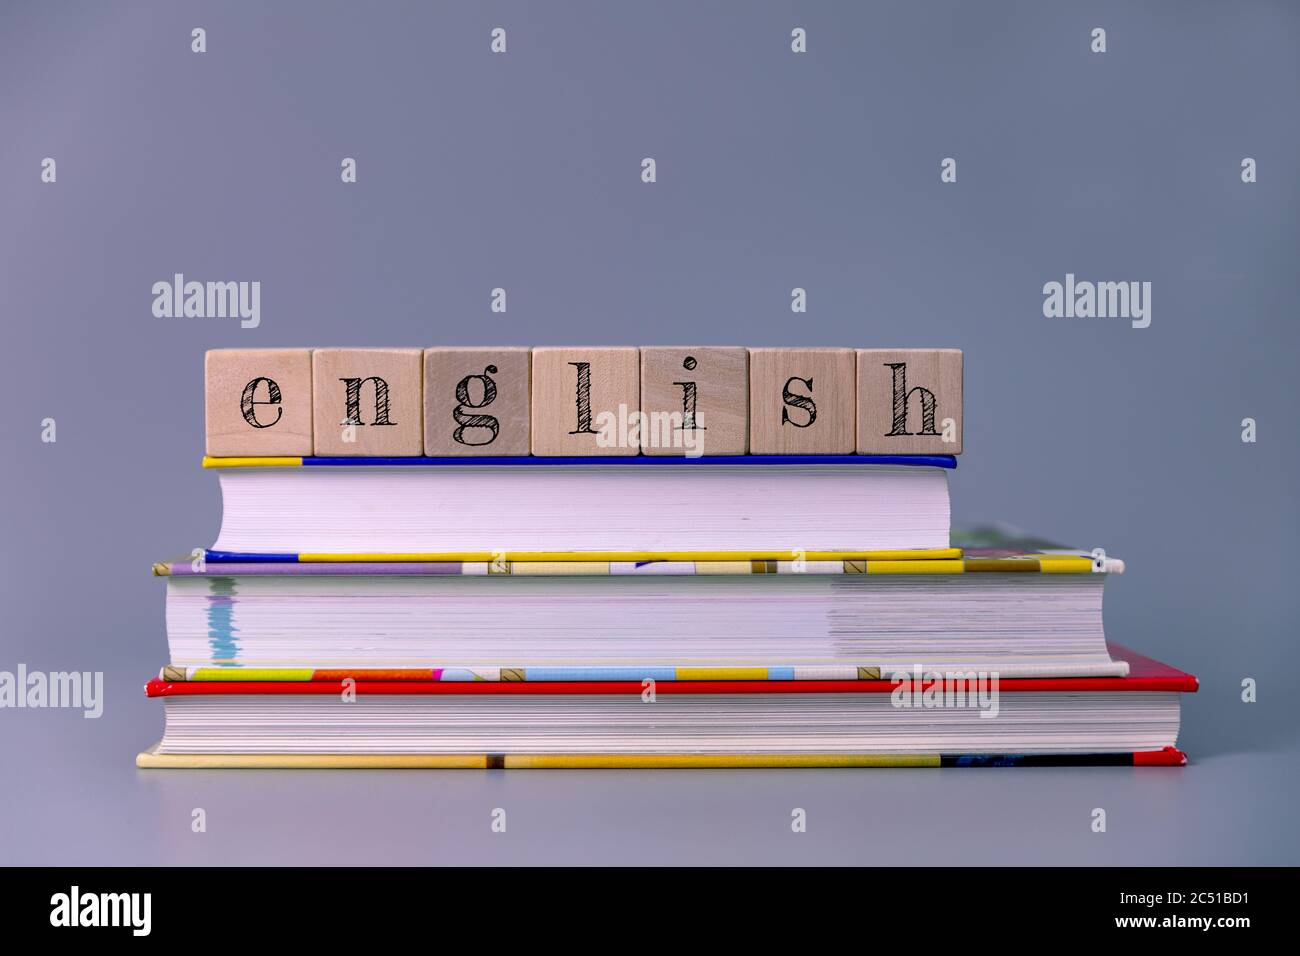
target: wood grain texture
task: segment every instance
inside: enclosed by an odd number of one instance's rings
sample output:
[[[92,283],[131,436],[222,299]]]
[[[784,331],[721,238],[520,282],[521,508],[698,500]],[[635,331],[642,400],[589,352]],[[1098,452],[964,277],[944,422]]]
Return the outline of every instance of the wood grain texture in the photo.
[[[439,348],[424,349],[424,454],[428,456],[527,456],[531,450],[531,349],[519,347],[485,347]]]
[[[319,456],[420,456],[423,450],[423,350],[416,348],[330,348],[315,350],[312,355],[313,413],[315,454]]]
[[[666,456],[745,455],[749,446],[748,403],[748,350],[743,347],[692,346],[688,347],[644,347],[640,348],[641,432],[642,454]]]
[[[855,357],[852,349],[792,348],[749,349],[750,375],[750,449],[751,454],[848,454],[854,451],[855,395]]]
[[[206,455],[220,457],[309,455],[313,453],[311,351],[305,349],[224,349],[207,351],[205,358],[205,409]]]
[[[639,442],[623,442],[620,428],[606,428],[612,442],[604,446],[598,442],[602,423],[625,421],[639,406],[639,350],[635,347],[543,348],[533,349],[532,432],[532,454],[540,456],[626,456],[639,454]]]
[[[857,353],[857,424],[856,451],[861,454],[936,454],[957,455],[962,453],[963,388],[963,357],[960,349],[859,349]]]

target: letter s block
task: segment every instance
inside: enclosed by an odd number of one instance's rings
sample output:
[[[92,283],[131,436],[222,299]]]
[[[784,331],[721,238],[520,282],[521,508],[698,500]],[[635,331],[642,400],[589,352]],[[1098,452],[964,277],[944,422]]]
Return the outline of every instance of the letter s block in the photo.
[[[852,454],[854,447],[855,397],[855,355],[852,349],[790,348],[750,348],[750,454],[798,455],[803,454]]]
[[[958,349],[863,349],[857,351],[857,453],[862,454],[902,454],[959,455],[962,451],[963,391],[963,354]]]
[[[316,456],[418,457],[423,453],[423,350],[418,348],[315,349],[312,356],[314,444]]]
[[[444,348],[424,349],[424,454],[428,456],[525,456],[530,455],[531,349],[515,347]]]
[[[205,406],[206,454],[215,457],[238,457],[311,456],[313,452],[311,385],[312,379],[311,352],[307,349],[222,349],[208,351],[205,356]]]
[[[533,348],[532,451],[536,456],[626,456],[639,454],[640,434],[634,424],[639,418],[639,350],[635,347],[545,348]]]

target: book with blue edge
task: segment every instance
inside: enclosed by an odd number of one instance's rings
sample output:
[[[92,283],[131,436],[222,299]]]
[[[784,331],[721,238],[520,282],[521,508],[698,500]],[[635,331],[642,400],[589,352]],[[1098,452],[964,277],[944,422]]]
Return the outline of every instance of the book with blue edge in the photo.
[[[219,474],[223,500],[222,528],[211,551],[215,561],[261,554],[370,559],[385,555],[552,553],[714,553],[788,558],[802,553],[941,552],[949,549],[950,513],[948,474],[956,460],[946,456],[747,456],[693,459],[640,456],[623,458],[405,459],[205,459]]]

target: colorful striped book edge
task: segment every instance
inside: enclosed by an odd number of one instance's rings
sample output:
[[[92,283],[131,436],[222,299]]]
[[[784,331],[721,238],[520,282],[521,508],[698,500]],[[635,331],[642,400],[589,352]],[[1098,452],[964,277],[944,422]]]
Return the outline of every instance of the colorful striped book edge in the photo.
[[[639,686],[646,680],[675,683],[725,681],[801,682],[890,681],[899,669],[877,665],[829,664],[757,666],[639,666],[568,665],[532,667],[508,666],[401,668],[363,667],[358,668],[258,667],[230,663],[194,666],[167,665],[160,669],[158,680],[164,683],[316,683],[339,684],[349,679],[364,686],[392,683],[620,683]],[[1120,659],[1115,661],[1074,665],[1066,663],[1008,665],[998,671],[999,681],[1018,680],[1120,679],[1130,675],[1129,663]]]
[[[631,769],[769,769],[1018,767],[1135,766],[1185,766],[1187,759],[1184,753],[1171,746],[1162,750],[1130,753],[1032,754],[563,754],[163,754],[155,746],[137,755],[136,766],[146,769]]]
[[[155,576],[306,575],[358,574],[602,576],[615,575],[881,574],[939,575],[981,573],[1089,574],[1100,570],[1092,557],[1068,553],[985,556],[953,549],[938,549],[925,551],[893,552],[810,551],[794,559],[788,550],[759,552],[503,552],[499,555],[471,552],[405,554],[379,553],[286,553],[264,554],[207,550],[202,561],[183,559],[153,564]],[[1123,562],[1109,557],[1102,566],[1105,573],[1123,573]]]

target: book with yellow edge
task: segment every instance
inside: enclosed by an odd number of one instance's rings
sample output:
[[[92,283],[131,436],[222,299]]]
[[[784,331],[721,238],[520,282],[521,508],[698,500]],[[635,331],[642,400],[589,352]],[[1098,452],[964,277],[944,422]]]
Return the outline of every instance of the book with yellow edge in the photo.
[[[981,667],[1013,676],[1118,676],[1126,665],[1107,656],[1101,611],[1104,582],[1124,564],[1104,555],[1065,549],[986,528],[954,537],[977,545],[949,557],[900,560],[895,553],[884,557],[718,560],[674,554],[631,560],[359,561],[243,561],[184,559],[154,566],[167,580],[167,617],[172,679],[255,680],[334,671],[408,673],[439,680],[689,679],[733,674],[746,679],[846,679],[898,666]]]

